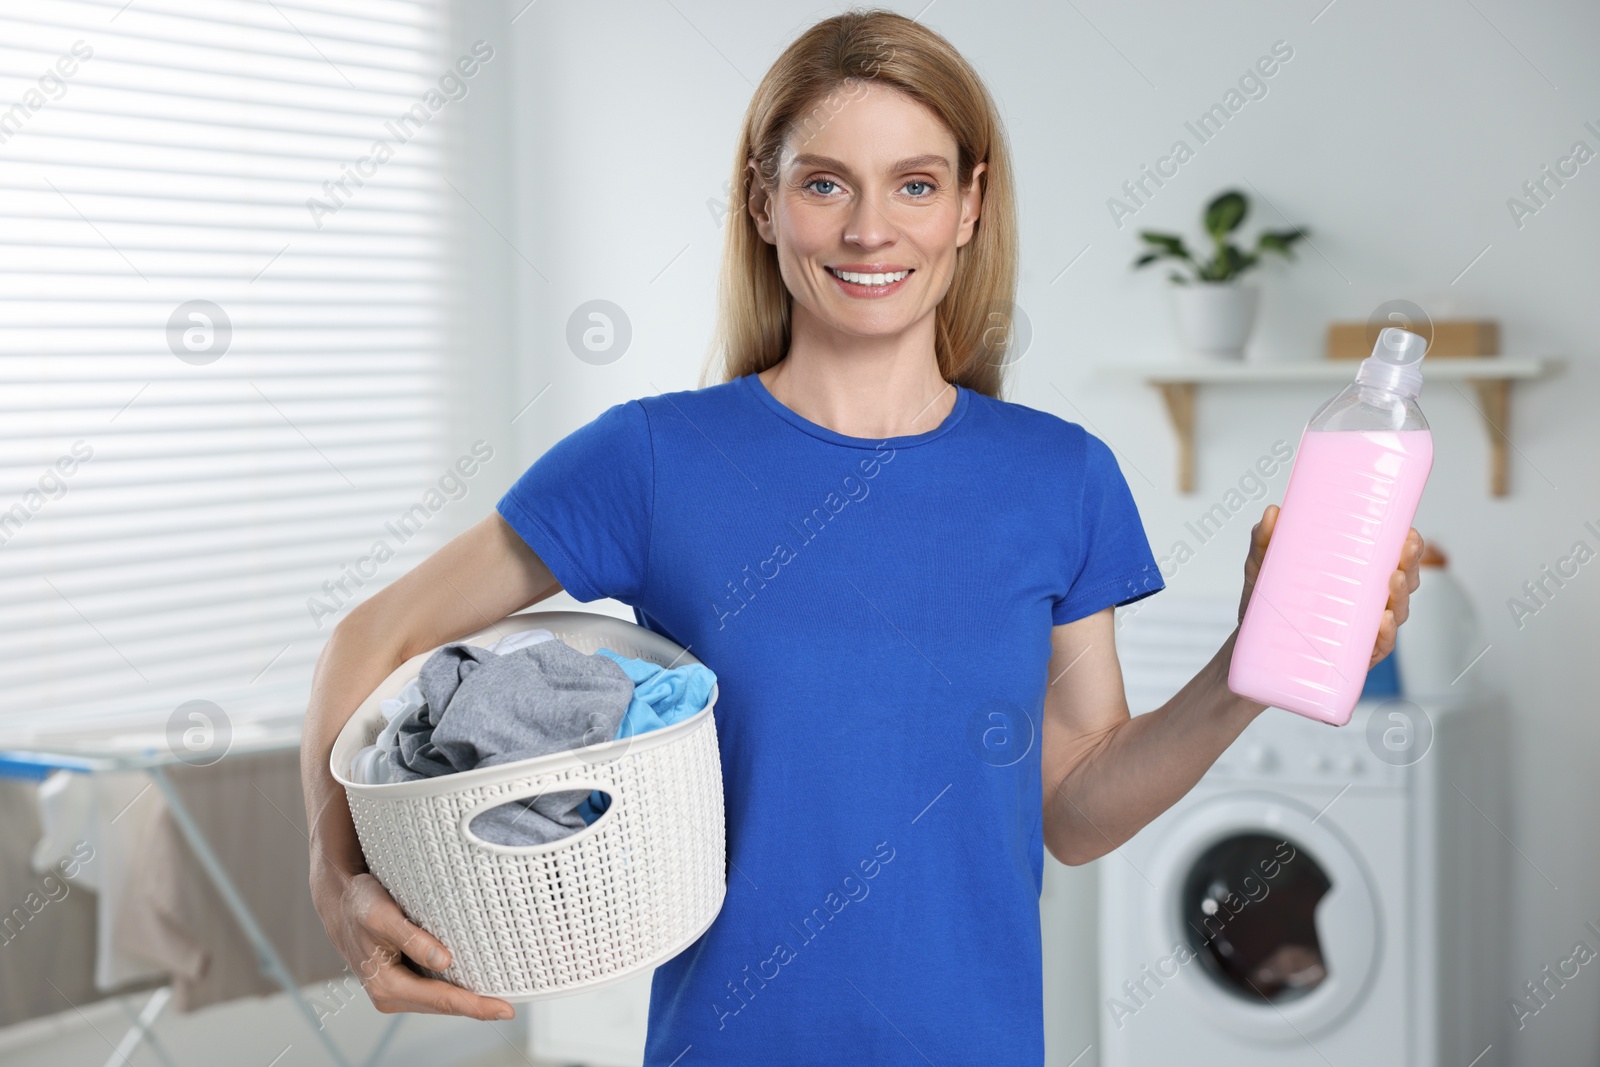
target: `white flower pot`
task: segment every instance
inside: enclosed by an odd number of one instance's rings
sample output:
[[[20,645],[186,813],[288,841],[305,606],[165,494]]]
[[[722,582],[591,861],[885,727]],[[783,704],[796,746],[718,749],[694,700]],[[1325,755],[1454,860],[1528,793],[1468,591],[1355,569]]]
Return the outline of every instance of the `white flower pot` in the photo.
[[[1193,282],[1187,285],[1171,284],[1174,311],[1179,333],[1187,349],[1196,356],[1209,359],[1241,359],[1255,324],[1260,292],[1257,288],[1233,282]]]

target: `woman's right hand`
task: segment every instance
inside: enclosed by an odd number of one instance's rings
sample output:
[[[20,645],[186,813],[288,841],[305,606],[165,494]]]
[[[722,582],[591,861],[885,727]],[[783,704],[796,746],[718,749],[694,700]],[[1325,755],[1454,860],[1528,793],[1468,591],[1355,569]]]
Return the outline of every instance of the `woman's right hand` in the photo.
[[[409,1012],[458,1015],[483,1020],[509,1020],[515,1011],[507,1001],[475,994],[449,983],[419,975],[403,962],[403,957],[434,971],[449,966],[450,951],[431,934],[410,922],[378,880],[368,872],[350,875],[335,871],[318,877],[312,897],[331,940],[367,993],[375,1008],[382,1013]]]
[[[357,706],[389,673],[413,656],[476,631],[561,590],[550,571],[497,513],[490,515],[441,547],[412,570],[352,609],[329,636],[314,670],[301,747],[301,769],[310,839],[310,886],[314,904],[333,943],[379,1011],[452,1014],[487,1020],[512,1018],[511,1004],[420,975],[407,966],[406,959],[435,971],[449,966],[449,950],[438,940],[410,921],[377,879],[368,872],[343,789],[331,773],[328,761],[337,736]]]

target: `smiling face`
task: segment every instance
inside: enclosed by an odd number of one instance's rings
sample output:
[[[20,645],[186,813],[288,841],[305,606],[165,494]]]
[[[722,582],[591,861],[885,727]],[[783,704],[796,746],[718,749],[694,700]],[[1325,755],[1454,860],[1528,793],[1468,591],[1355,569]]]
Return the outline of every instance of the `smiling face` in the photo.
[[[980,209],[979,164],[966,191],[957,188],[957,145],[953,135],[931,110],[899,91],[869,82],[856,85],[854,95],[835,94],[829,101],[840,106],[815,129],[792,133],[781,157],[774,187],[755,189],[749,205],[761,236],[776,247],[781,274],[793,300],[794,335],[803,337],[818,328],[827,333],[887,339],[919,326],[926,331],[931,349],[933,313],[949,287],[956,263],[956,249],[970,241]]]

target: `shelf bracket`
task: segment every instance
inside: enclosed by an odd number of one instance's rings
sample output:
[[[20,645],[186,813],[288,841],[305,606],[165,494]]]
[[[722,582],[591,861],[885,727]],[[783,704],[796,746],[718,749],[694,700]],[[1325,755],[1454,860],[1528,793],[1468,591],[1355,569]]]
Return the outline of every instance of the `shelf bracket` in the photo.
[[[1195,400],[1197,382],[1158,381],[1154,383],[1161,391],[1178,443],[1178,491],[1191,494],[1194,490],[1194,472]]]
[[[1508,444],[1510,381],[1504,378],[1474,378],[1468,380],[1476,389],[1480,402],[1479,410],[1484,422],[1490,448],[1490,489],[1494,496],[1508,495]]]
[[[1160,391],[1177,443],[1177,490],[1183,494],[1196,491],[1197,407],[1200,386],[1277,385],[1348,385],[1354,361],[1326,360],[1290,362],[1260,362],[1194,361],[1189,364],[1118,365],[1101,369],[1105,375],[1119,379],[1133,378]],[[1516,447],[1509,438],[1512,383],[1540,379],[1565,363],[1559,358],[1450,357],[1436,361],[1427,372],[1435,382],[1448,383],[1478,411],[1489,439],[1489,490],[1493,497],[1509,495],[1509,452]],[[1476,398],[1460,385],[1464,381],[1474,387]]]

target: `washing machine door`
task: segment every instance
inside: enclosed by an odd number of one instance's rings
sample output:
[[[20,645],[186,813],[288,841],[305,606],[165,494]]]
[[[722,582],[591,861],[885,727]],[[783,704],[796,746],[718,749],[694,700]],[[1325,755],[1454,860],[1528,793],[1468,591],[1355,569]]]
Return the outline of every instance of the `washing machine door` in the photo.
[[[1199,1017],[1251,1038],[1301,1041],[1337,1023],[1357,1005],[1374,980],[1383,944],[1376,890],[1358,854],[1319,814],[1282,795],[1234,793],[1195,805],[1172,824],[1161,839],[1151,876],[1168,943],[1180,951],[1182,995],[1194,998]]]

